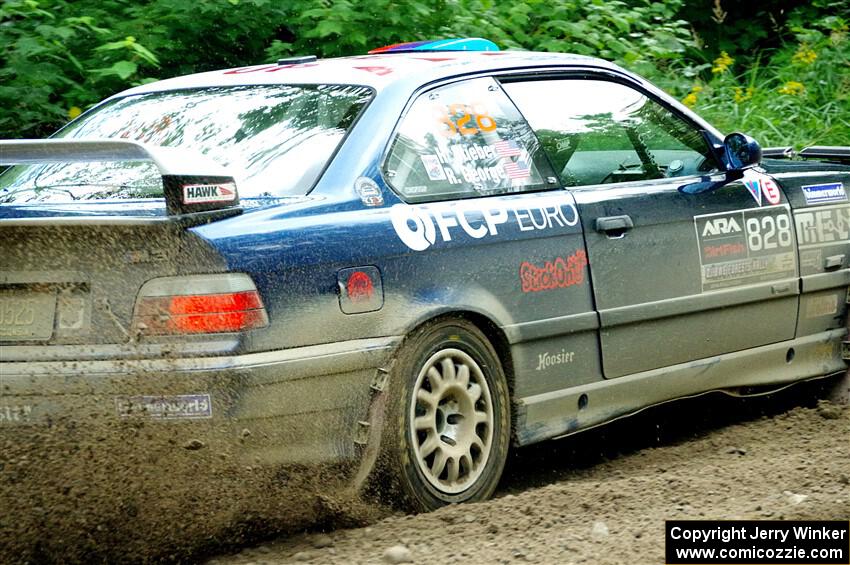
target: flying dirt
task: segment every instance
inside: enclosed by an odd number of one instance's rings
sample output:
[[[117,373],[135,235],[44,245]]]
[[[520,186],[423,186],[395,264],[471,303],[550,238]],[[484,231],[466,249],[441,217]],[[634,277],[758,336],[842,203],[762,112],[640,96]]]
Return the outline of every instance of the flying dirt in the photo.
[[[664,521],[669,519],[846,520],[850,516],[850,407],[812,399],[809,385],[788,389],[776,398],[744,400],[712,396],[662,407],[573,438],[532,447],[515,454],[496,499],[487,502],[452,506],[421,515],[391,514],[366,527],[320,531],[282,538],[208,560],[206,565],[230,565],[298,563],[496,563],[587,564],[662,563],[664,558]]]

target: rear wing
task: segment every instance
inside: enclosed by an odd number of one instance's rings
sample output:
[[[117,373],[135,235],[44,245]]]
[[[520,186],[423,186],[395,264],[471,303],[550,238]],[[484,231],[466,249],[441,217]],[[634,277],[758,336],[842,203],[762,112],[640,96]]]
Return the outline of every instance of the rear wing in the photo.
[[[201,153],[183,148],[155,146],[129,140],[109,139],[50,139],[46,140],[0,140],[0,165],[10,165],[85,162],[150,161],[159,169],[162,177],[167,214],[180,215],[231,208],[238,209],[239,199],[234,178],[220,165]]]
[[[773,147],[763,149],[762,156],[766,158],[779,158],[792,159],[796,157],[807,159],[816,159],[843,164],[850,164],[850,147],[828,146],[811,146],[803,149],[796,153],[792,147]]]

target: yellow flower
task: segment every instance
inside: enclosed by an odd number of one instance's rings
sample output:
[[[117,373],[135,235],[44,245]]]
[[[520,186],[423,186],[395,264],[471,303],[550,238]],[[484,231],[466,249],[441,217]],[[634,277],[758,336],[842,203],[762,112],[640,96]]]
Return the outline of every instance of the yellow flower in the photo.
[[[714,65],[712,68],[712,73],[717,74],[725,72],[735,61],[729,56],[727,52],[722,51],[719,57],[714,60]]]
[[[801,44],[791,59],[793,63],[803,65],[810,65],[816,60],[818,56],[816,52],[807,45]]]
[[[690,108],[694,107],[697,101],[697,94],[703,90],[702,86],[698,84],[693,85],[689,94],[685,96],[682,100],[683,104]]]
[[[76,106],[73,106],[68,109],[67,115],[68,114],[69,119],[74,119],[79,116],[82,112],[80,108]]]
[[[800,95],[804,92],[805,88],[803,84],[797,81],[787,81],[784,86],[779,89],[780,94],[796,95]]]
[[[745,101],[751,99],[755,91],[754,87],[747,87],[745,91],[742,87],[736,87],[734,90],[734,100],[737,104]]]

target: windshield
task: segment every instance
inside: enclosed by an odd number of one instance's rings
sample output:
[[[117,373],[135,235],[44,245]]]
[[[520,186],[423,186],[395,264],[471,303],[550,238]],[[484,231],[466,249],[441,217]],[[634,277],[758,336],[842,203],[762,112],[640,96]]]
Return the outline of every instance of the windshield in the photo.
[[[224,166],[235,179],[241,198],[304,195],[311,189],[359,113],[371,98],[372,90],[361,86],[331,85],[266,85],[260,86],[216,87],[130,96],[114,100],[60,131],[55,138],[116,138],[134,140],[153,145],[187,148],[201,152]],[[107,199],[163,198],[162,180],[158,169],[150,162],[126,161],[15,166],[0,174],[0,203],[61,202]]]

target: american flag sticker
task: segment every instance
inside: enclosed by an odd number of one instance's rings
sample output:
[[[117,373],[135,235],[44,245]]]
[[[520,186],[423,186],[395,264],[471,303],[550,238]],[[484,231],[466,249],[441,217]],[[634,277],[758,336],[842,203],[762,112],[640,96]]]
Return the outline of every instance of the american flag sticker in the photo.
[[[515,162],[508,162],[503,165],[505,172],[510,179],[522,179],[530,177],[531,172],[527,163],[524,160],[520,159]]]
[[[519,156],[521,153],[521,149],[515,141],[511,140],[505,140],[495,143],[493,147],[499,157],[504,157]]]

